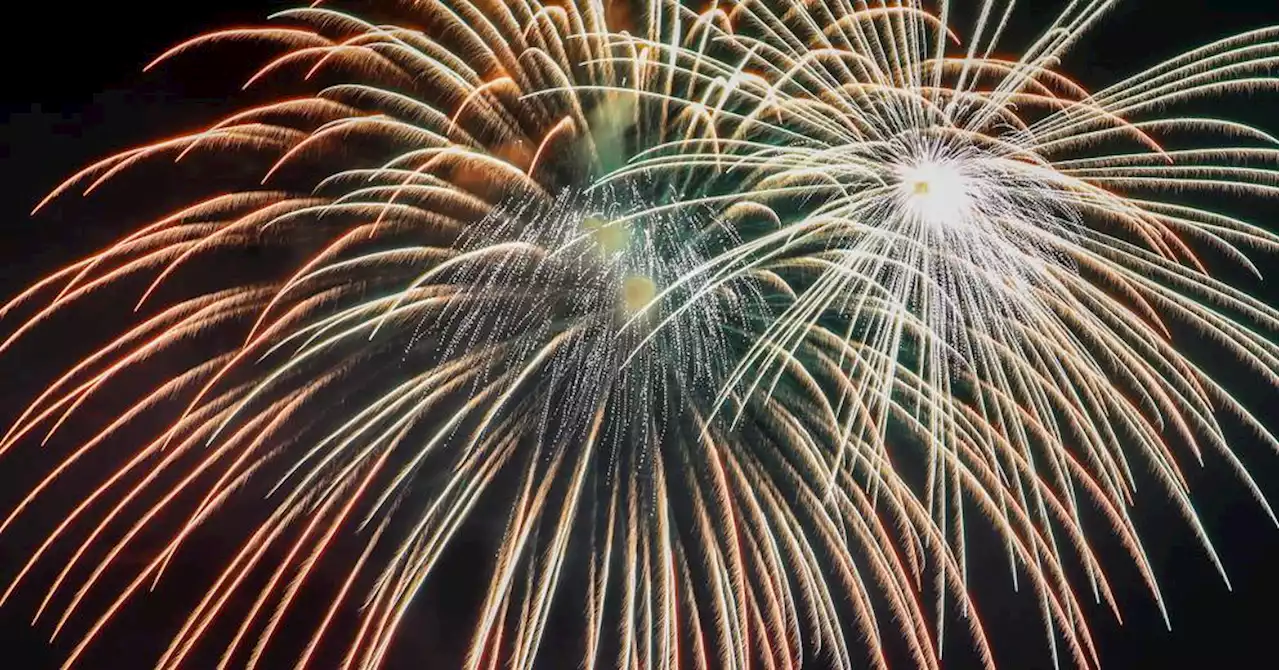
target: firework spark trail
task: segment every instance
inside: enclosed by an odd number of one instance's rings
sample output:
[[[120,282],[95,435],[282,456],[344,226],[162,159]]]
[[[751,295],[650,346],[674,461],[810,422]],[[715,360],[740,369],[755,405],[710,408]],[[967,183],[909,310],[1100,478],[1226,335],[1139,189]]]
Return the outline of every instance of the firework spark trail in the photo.
[[[1180,461],[1211,451],[1230,463],[1274,520],[1271,504],[1227,443],[1221,417],[1248,427],[1275,450],[1278,442],[1231,390],[1176,346],[1173,328],[1188,326],[1275,387],[1277,309],[1208,271],[1221,257],[1252,272],[1280,246],[1275,231],[1203,206],[1203,194],[1275,200],[1277,140],[1268,132],[1226,120],[1169,114],[1176,104],[1202,96],[1275,89],[1277,29],[1259,29],[1198,48],[1093,94],[1053,68],[1113,2],[1073,2],[1016,61],[994,56],[1014,3],[983,2],[972,26],[956,26],[947,2],[933,15],[916,4],[748,1],[696,10],[673,3],[423,2],[389,25],[320,6],[279,13],[288,26],[211,32],[170,49],[148,68],[220,41],[263,41],[281,47],[245,84],[260,87],[290,75],[337,84],[234,114],[202,131],[122,152],[76,174],[48,197],[98,190],[144,162],[237,152],[268,159],[262,186],[209,196],[40,281],[0,310],[18,323],[0,349],[9,350],[63,312],[142,276],[134,326],[82,358],[39,394],[0,441],[0,453],[72,431],[78,444],[2,521],[1,533],[113,439],[160,415],[168,422],[95,486],[40,544],[0,598],[7,602],[67,540],[75,547],[43,594],[36,619],[55,618],[54,635],[97,606],[66,664],[71,666],[140,590],[153,587],[220,508],[258,493],[258,514],[156,664],[177,669],[203,645],[222,644],[220,667],[269,664],[284,626],[314,626],[296,668],[342,657],[342,668],[384,665],[412,604],[484,506],[507,510],[464,667],[534,667],[559,609],[578,610],[585,667],[795,667],[803,661],[883,667],[899,643],[918,667],[938,667],[946,624],[960,622],[984,665],[993,665],[990,643],[972,603],[967,539],[975,510],[1003,541],[1014,583],[1033,586],[1055,663],[1099,665],[1081,601],[1082,586],[1120,615],[1081,509],[1095,507],[1165,609],[1130,510],[1139,467],[1151,471],[1223,571],[1192,504]],[[172,296],[179,277],[246,243],[311,249],[267,280]],[[80,439],[74,418],[156,358],[180,371],[152,380],[128,410]],[[119,557],[141,544],[159,547],[140,570]],[[342,576],[330,592],[316,582],[326,570]],[[327,598],[311,621],[303,599]],[[321,175],[294,188],[290,174]]]

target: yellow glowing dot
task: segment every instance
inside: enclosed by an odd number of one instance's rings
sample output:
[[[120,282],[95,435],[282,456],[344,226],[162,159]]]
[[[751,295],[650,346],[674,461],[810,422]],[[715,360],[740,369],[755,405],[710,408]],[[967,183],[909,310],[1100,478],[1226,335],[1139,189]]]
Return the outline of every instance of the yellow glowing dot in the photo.
[[[628,229],[624,224],[615,224],[598,217],[590,216],[583,219],[583,228],[590,232],[596,243],[605,254],[612,253],[625,249],[629,240]]]
[[[656,294],[656,286],[650,278],[640,275],[633,275],[626,278],[623,283],[623,300],[628,311],[635,312],[642,310],[651,302]]]
[[[930,189],[928,181],[916,181],[913,185],[913,190],[915,195],[927,195]]]

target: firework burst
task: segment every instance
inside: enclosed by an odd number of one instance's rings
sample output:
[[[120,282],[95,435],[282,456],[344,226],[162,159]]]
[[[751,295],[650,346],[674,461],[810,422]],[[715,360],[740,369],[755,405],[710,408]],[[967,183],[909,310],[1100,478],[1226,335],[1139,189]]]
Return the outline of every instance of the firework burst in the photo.
[[[1231,463],[1270,514],[1269,503],[1230,448],[1221,421],[1246,426],[1275,450],[1276,439],[1215,375],[1180,350],[1172,329],[1190,327],[1272,387],[1277,384],[1277,309],[1209,273],[1222,258],[1247,269],[1277,253],[1277,234],[1204,202],[1277,196],[1277,138],[1241,123],[1169,113],[1187,99],[1276,88],[1276,29],[1222,39],[1092,94],[1055,69],[1062,55],[1113,3],[1073,2],[1016,60],[994,55],[1013,3],[985,3],[964,36],[945,3],[934,14],[915,3],[747,2],[720,4],[415,2],[386,25],[319,6],[280,13],[282,27],[215,32],[174,47],[160,62],[216,41],[263,40],[281,49],[249,82],[335,79],[335,85],[237,113],[201,131],[126,151],[84,169],[49,196],[98,189],[144,163],[234,153],[268,159],[262,186],[209,194],[44,279],[2,308],[18,324],[0,347],[7,350],[65,312],[141,281],[130,325],[51,382],[4,434],[0,450],[91,427],[1,523],[0,533],[111,444],[146,433],[56,525],[5,589],[4,601],[66,551],[42,590],[36,618],[82,628],[68,666],[229,507],[244,511],[239,541],[176,627],[156,667],[179,668],[204,647],[219,649],[221,666],[255,667],[280,654],[296,666],[382,666],[412,607],[478,518],[499,510],[506,525],[490,543],[465,668],[532,668],[560,619],[577,624],[553,636],[588,668],[795,667],[808,658],[829,666],[884,665],[895,644],[919,667],[938,667],[946,623],[960,622],[979,659],[992,666],[990,644],[972,600],[966,542],[976,522],[1003,541],[1013,582],[1031,585],[1055,662],[1098,665],[1080,595],[1116,606],[1085,519],[1103,519],[1160,603],[1160,590],[1131,517],[1136,470],[1150,470],[1222,569],[1192,506],[1180,463],[1208,452]],[[253,281],[213,270],[218,259],[249,244],[306,252]],[[82,410],[141,379],[144,390],[99,426]],[[284,626],[308,631],[296,648],[282,642]],[[147,548],[142,564],[120,558]]]

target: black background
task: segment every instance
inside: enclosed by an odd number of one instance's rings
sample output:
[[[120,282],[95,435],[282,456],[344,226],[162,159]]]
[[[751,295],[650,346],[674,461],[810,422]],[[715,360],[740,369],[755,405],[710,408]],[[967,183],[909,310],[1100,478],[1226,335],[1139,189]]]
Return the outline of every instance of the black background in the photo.
[[[216,2],[24,2],[21,19],[8,19],[5,39],[0,42],[0,177],[0,295],[9,296],[55,264],[98,248],[127,230],[103,208],[28,217],[29,209],[58,181],[91,160],[127,146],[190,129],[253,100],[253,96],[233,96],[244,68],[223,66],[226,58],[240,58],[232,48],[186,60],[197,65],[143,74],[140,67],[168,47],[189,36],[214,28],[256,23],[284,3],[261,0],[224,0]],[[1277,530],[1219,459],[1210,458],[1203,469],[1189,468],[1193,497],[1235,588],[1229,592],[1182,522],[1167,512],[1163,495],[1150,487],[1140,494],[1137,515],[1172,616],[1173,632],[1166,631],[1151,600],[1132,572],[1117,568],[1112,576],[1126,621],[1120,626],[1101,607],[1090,613],[1105,668],[1277,668]],[[1242,30],[1277,23],[1274,1],[1196,2],[1192,0],[1128,0],[1074,50],[1063,68],[1091,87],[1104,85],[1191,47]],[[1039,621],[1021,597],[999,598],[1008,585],[1008,570],[997,552],[987,565],[975,560],[970,577],[979,581],[989,569],[994,584],[982,607],[1003,668],[1049,668]],[[47,646],[48,626],[28,627],[31,611],[19,602],[0,611],[0,668],[56,668],[67,648]],[[1030,29],[1046,24],[1063,3],[1038,1],[1020,4],[1008,45],[1031,37]],[[1235,100],[1225,116],[1257,123],[1275,132],[1276,100],[1272,95]],[[1262,488],[1275,500],[1276,460],[1257,445],[1237,445],[1257,468]],[[23,365],[0,367],[0,399],[7,407],[34,391],[23,385]],[[0,459],[0,488],[18,487],[37,474],[20,456]],[[80,668],[134,668],[147,660],[109,652],[92,655]],[[20,538],[0,537],[0,564],[6,580],[25,550]],[[128,620],[108,632],[107,639],[143,639],[149,634],[145,618]],[[1250,402],[1274,425],[1275,390],[1263,387]],[[424,604],[426,621],[450,618],[448,600]],[[1274,300],[1275,258],[1261,270],[1272,279],[1261,289]],[[180,615],[153,601],[144,607],[161,619]],[[962,653],[947,657],[947,667],[968,667]],[[195,560],[184,568],[200,572],[219,569]],[[407,644],[429,654],[430,644]]]

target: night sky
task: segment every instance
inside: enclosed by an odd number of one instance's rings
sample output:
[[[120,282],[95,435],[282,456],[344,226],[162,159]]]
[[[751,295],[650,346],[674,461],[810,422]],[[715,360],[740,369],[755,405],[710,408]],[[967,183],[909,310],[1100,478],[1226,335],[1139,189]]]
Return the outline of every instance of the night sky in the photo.
[[[143,75],[140,67],[169,46],[193,34],[215,28],[256,23],[272,10],[295,4],[255,0],[224,0],[216,2],[28,3],[21,21],[13,19],[1,48],[5,65],[0,103],[0,295],[10,296],[49,268],[102,246],[127,231],[128,221],[108,206],[55,208],[47,215],[28,217],[32,205],[63,178],[90,161],[127,146],[197,127],[261,98],[236,94],[254,50],[223,49],[183,59],[181,66]],[[1149,596],[1120,552],[1103,553],[1126,620],[1122,627],[1101,606],[1092,611],[1092,626],[1106,668],[1277,668],[1277,530],[1221,460],[1211,455],[1203,469],[1187,466],[1193,497],[1236,590],[1228,592],[1188,529],[1153,485],[1140,492],[1136,515],[1170,611],[1174,631],[1167,633]],[[1073,52],[1063,69],[1095,89],[1187,49],[1242,30],[1277,23],[1275,1],[1127,0]],[[1008,568],[998,546],[974,554],[970,579],[992,575],[979,600],[1003,668],[1050,668],[1039,620],[1030,599],[1009,595]],[[135,604],[80,667],[129,669],[143,666],[155,657],[130,653],[147,646],[153,627],[187,613],[153,597]],[[56,667],[68,648],[64,641],[48,646],[49,625],[28,628],[32,602],[21,599],[0,609],[0,667],[39,670]],[[445,596],[419,605],[423,613],[398,636],[408,651],[397,656],[393,668],[419,667],[432,642],[450,635],[451,601]],[[0,421],[7,424],[18,404],[34,394],[26,361],[0,360]],[[27,449],[0,458],[0,508],[8,509],[18,491],[43,471]],[[1275,133],[1275,95],[1232,99],[1222,116],[1257,123]],[[1276,497],[1276,459],[1262,446],[1242,436],[1236,447],[1272,500]],[[1011,36],[1024,39],[1049,21],[1061,2],[1021,2]],[[0,536],[0,578],[7,582],[35,539],[21,534]],[[1261,386],[1250,403],[1270,425],[1275,425],[1276,391]],[[187,558],[182,568],[203,584],[221,564],[202,565],[198,555]],[[1248,290],[1275,301],[1277,271],[1271,258],[1270,281]],[[949,648],[946,667],[971,667],[965,650]],[[1275,210],[1256,213],[1258,223],[1275,222]],[[57,334],[46,345],[57,348]]]

